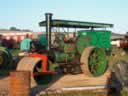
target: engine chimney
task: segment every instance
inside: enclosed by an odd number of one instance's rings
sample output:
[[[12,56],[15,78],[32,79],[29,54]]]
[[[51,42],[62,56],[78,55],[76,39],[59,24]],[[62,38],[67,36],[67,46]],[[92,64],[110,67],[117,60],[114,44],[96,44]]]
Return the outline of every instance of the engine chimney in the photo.
[[[47,13],[45,14],[46,24],[46,31],[47,45],[47,50],[50,51],[51,45],[51,29],[52,25],[51,27],[52,21],[52,13]]]

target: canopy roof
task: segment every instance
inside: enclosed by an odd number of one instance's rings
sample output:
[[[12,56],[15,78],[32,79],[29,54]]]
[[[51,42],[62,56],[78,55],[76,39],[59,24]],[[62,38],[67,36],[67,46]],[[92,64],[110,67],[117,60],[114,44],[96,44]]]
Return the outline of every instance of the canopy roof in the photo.
[[[103,23],[87,22],[79,21],[63,20],[57,19],[52,19],[52,27],[61,27],[74,28],[109,28],[113,27],[113,24]],[[46,26],[46,21],[43,21],[38,24],[41,26]]]

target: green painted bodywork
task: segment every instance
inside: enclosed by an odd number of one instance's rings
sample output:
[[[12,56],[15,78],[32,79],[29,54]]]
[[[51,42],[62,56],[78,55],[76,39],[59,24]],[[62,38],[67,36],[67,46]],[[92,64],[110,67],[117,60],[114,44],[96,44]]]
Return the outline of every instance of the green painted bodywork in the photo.
[[[46,34],[42,34],[38,35],[38,38],[41,43],[42,46],[46,46],[47,44]]]
[[[69,53],[59,52],[55,52],[55,61],[59,63],[66,62],[70,62],[75,58],[75,54],[73,53]]]
[[[72,53],[70,54],[74,53],[73,54],[76,52],[75,47],[75,45],[71,43],[65,43],[64,46],[64,53],[69,53],[67,54]]]
[[[110,47],[110,38],[111,32],[109,31],[99,31],[101,30],[97,31],[93,30],[94,31],[79,31],[77,35],[78,35],[76,42],[74,44],[73,42],[67,43],[66,43],[62,40],[64,39],[60,40],[60,44],[61,52],[55,52],[55,62],[72,62],[74,59],[76,54],[80,54],[80,56],[83,52],[83,51],[86,47],[93,46],[95,47],[91,53],[89,57],[88,63],[89,69],[92,75],[95,76],[99,76],[103,74],[106,70],[108,66],[107,63],[107,59],[105,51],[106,49],[110,49],[111,45]]]
[[[104,31],[100,30],[102,31],[98,30],[100,31],[92,30],[94,31],[79,31],[77,35],[78,35],[77,43],[76,44],[77,51],[80,55],[86,47],[90,46],[94,46],[107,49],[110,49],[111,45],[110,46],[111,39],[110,41],[111,32],[109,31]]]
[[[108,28],[109,26],[109,28],[113,27],[113,24],[103,23],[89,22],[79,21],[67,20],[53,19],[52,22],[52,27],[61,27],[74,28]],[[41,26],[46,26],[46,21],[43,21],[38,24]]]

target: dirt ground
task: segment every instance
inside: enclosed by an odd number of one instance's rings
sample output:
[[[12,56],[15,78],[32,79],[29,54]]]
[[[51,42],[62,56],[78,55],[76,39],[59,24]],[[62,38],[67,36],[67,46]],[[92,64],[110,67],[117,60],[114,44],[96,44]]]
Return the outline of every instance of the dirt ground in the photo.
[[[44,90],[61,90],[59,89],[64,88],[79,87],[92,86],[103,85],[107,85],[108,83],[108,81],[110,77],[110,71],[109,71],[105,73],[104,76],[99,77],[95,78],[91,77],[92,78],[88,77],[87,77],[83,74],[73,75],[67,74],[69,75],[60,76],[59,74],[58,78],[56,75],[57,78],[54,78],[52,82],[47,85],[43,86],[45,85],[41,86],[33,86],[31,92],[32,90],[31,94],[35,94],[33,96],[36,94],[37,94]],[[9,94],[9,84],[10,86],[9,80],[9,76],[5,77],[0,77],[0,95],[1,96],[1,94],[6,94],[5,96],[9,96],[7,94]]]
[[[9,94],[9,77],[2,77],[4,76],[0,77],[0,96],[8,96]]]

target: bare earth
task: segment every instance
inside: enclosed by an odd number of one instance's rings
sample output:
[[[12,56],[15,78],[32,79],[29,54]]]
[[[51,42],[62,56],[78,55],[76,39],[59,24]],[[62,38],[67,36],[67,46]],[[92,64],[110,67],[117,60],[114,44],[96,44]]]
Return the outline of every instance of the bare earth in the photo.
[[[8,96],[9,92],[9,77],[0,77],[0,96]]]
[[[58,76],[58,78],[55,78],[50,84],[43,86],[34,86],[32,87],[32,91],[33,95],[35,92],[36,94],[44,90],[54,90],[63,88],[78,87],[92,86],[103,85],[107,85],[109,81],[110,75],[110,71],[107,71],[103,76],[95,78],[92,77],[88,77],[83,74],[74,75],[70,75]],[[3,94],[8,94],[9,92],[9,76],[7,77],[0,77],[0,95]],[[4,95],[7,96],[9,95]]]

